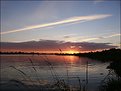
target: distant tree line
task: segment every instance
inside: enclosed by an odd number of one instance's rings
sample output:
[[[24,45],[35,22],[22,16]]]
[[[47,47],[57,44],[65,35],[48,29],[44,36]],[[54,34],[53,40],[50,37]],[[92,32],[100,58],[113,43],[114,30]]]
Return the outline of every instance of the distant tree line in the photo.
[[[0,52],[0,54],[38,54],[40,53],[30,52]]]
[[[45,54],[50,55],[68,55],[72,56],[71,55],[78,56],[82,57],[81,56],[90,58],[104,61],[115,61],[113,60],[117,61],[121,60],[121,49],[117,49],[113,48],[112,49],[100,51],[93,52],[83,53],[76,53],[72,54],[66,53],[42,53],[28,52],[0,52],[0,54],[36,54],[40,55],[38,54],[43,55],[47,55]]]
[[[0,52],[0,54],[12,54],[10,55],[15,54],[26,54],[35,55],[33,54],[42,55],[55,55],[57,53],[44,53],[32,52]]]

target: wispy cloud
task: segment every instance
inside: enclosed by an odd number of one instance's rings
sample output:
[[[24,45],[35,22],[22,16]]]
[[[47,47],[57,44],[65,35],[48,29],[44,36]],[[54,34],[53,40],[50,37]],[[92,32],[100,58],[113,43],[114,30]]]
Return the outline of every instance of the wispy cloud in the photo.
[[[82,42],[85,41],[83,42],[90,41],[100,39],[98,37],[96,38],[89,38],[83,39],[81,40]]]
[[[105,1],[103,0],[94,0],[94,4],[100,3]]]
[[[121,36],[121,34],[112,34],[112,35],[104,37],[104,38],[108,38],[117,36]]]
[[[29,26],[19,29],[12,30],[4,32],[1,32],[1,34],[7,34],[17,32],[25,31],[34,29],[43,28],[54,26],[64,24],[73,23],[81,21],[81,23],[84,22],[91,21],[95,20],[102,19],[112,16],[111,14],[97,14],[99,15],[95,15],[83,16],[72,17],[67,19],[54,22],[42,24],[37,25]]]
[[[117,36],[121,36],[121,34],[113,34],[111,35],[98,37],[92,37],[83,39],[79,42],[85,42],[94,40],[103,39],[109,38]]]

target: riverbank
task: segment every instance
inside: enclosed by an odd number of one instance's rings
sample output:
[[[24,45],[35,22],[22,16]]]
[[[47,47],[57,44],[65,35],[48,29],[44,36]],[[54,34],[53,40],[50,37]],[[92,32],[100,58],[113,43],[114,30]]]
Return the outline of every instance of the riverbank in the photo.
[[[113,48],[114,49],[105,50],[98,52],[100,51],[95,52],[83,53],[74,54],[74,55],[82,57],[88,57],[89,58],[98,60],[103,61],[121,61],[121,49],[117,49]]]

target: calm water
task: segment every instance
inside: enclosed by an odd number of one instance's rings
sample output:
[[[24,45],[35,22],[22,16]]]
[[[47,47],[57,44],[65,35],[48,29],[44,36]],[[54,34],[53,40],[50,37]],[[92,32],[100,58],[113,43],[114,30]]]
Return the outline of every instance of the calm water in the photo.
[[[108,63],[103,63],[99,61],[81,57],[74,56],[70,56],[44,55],[6,55],[2,55],[1,58],[1,75],[2,83],[4,83],[7,81],[12,79],[19,80],[28,85],[31,85],[30,79],[32,80],[34,84],[40,84],[44,85],[48,84],[52,84],[56,78],[63,79],[69,83],[72,87],[76,87],[79,86],[78,77],[81,81],[81,84],[85,84],[86,82],[86,76],[87,62],[88,64],[88,91],[97,91],[98,87],[100,84],[100,83],[105,77],[108,73],[108,69],[105,68],[110,64]],[[16,69],[20,70],[26,74],[26,76],[20,72],[16,70]],[[32,62],[30,61],[31,59],[32,61]],[[38,81],[39,79],[39,83]]]

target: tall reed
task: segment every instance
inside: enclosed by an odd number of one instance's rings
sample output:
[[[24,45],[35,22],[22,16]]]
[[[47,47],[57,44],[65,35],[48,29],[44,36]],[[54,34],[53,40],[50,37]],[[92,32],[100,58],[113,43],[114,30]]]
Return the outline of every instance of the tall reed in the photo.
[[[34,66],[35,66],[32,60],[32,59],[29,58],[29,60],[32,65],[32,67],[35,72],[36,78],[40,85],[41,85],[41,83],[36,69]]]
[[[26,81],[26,78],[30,80],[30,81],[34,86],[34,84],[32,80],[26,73],[19,69],[14,66],[8,66],[10,67],[16,70],[16,71],[20,72],[20,75],[21,73],[23,77]]]

